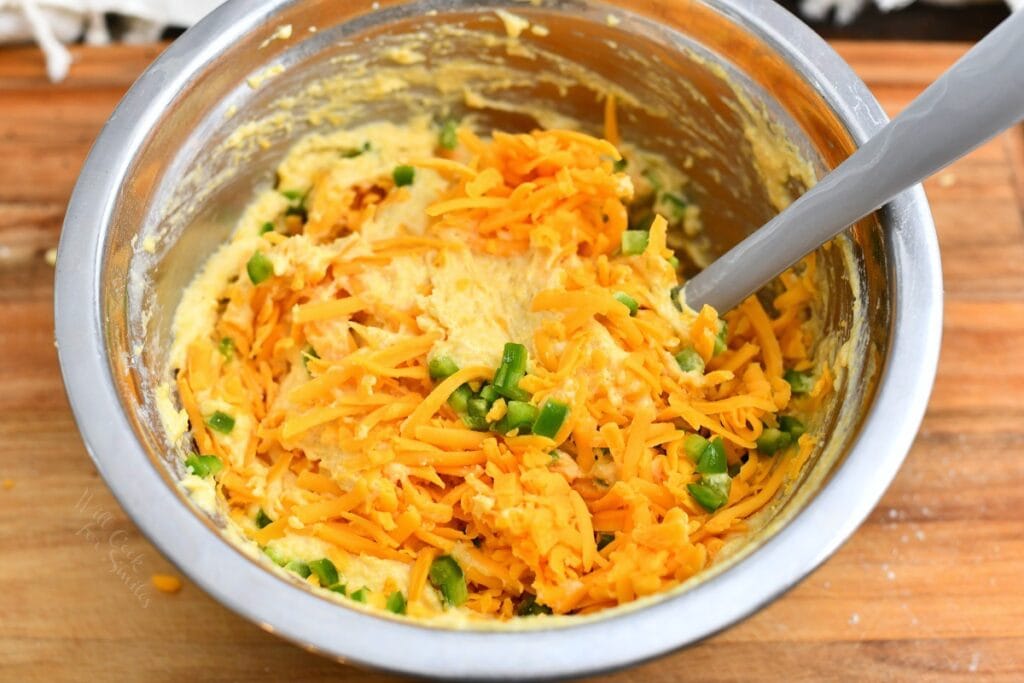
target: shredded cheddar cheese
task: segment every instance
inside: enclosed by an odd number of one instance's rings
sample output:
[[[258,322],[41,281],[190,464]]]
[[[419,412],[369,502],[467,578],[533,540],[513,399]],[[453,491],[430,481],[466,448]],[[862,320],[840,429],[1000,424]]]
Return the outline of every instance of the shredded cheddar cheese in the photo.
[[[269,229],[235,237],[238,266],[213,292],[212,323],[188,340],[177,374],[178,399],[188,415],[197,452],[218,457],[223,467],[212,473],[221,499],[245,535],[270,553],[294,546],[327,548],[351,594],[358,588],[348,576],[361,558],[373,558],[398,572],[369,591],[402,590],[414,617],[446,610],[429,579],[432,563],[443,554],[456,559],[469,589],[463,609],[486,618],[511,619],[526,597],[556,614],[586,614],[670,589],[705,569],[796,476],[814,449],[814,436],[795,432],[775,454],[763,453],[766,434],[780,434],[780,416],[813,412],[832,383],[829,368],[815,368],[810,316],[816,292],[813,257],[783,276],[770,307],[754,296],[722,319],[714,310],[679,311],[670,294],[679,281],[668,244],[669,220],[654,216],[643,253],[625,256],[619,251],[637,199],[632,173],[621,168],[614,97],[608,96],[604,140],[564,129],[480,137],[462,127],[457,151],[356,149],[311,173],[312,186],[289,194],[287,215],[265,216]],[[516,392],[486,401],[473,427],[463,403],[502,381],[495,372],[504,342],[523,344],[530,354]],[[693,489],[710,480],[688,443],[720,442],[729,486],[717,507],[701,501]],[[547,434],[497,427],[548,404],[565,412]],[[798,397],[785,377],[787,369],[818,374],[810,391]],[[258,279],[246,265],[257,251],[274,265],[270,277]],[[444,355],[459,361],[451,373],[434,379],[431,361]],[[412,185],[398,187],[390,169],[401,164],[416,168]]]
[[[177,576],[162,574],[155,574],[151,576],[151,583],[156,589],[164,593],[173,594],[179,592],[183,585],[181,580]]]

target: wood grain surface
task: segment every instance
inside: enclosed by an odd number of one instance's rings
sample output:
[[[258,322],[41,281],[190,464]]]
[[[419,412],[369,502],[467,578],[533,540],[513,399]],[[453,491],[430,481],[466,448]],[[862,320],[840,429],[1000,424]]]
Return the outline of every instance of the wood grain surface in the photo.
[[[899,476],[869,520],[837,554],[793,591],[754,617],[700,645],[601,680],[620,682],[808,680],[1024,680],[1024,313],[1024,134],[1019,128],[994,140],[927,184],[943,253],[946,295],[944,343],[936,387],[923,428]],[[53,345],[52,270],[44,254],[56,245],[69,193],[89,146],[121,95],[161,46],[77,48],[70,78],[58,87],[46,83],[41,57],[28,48],[0,50],[0,482],[0,681],[166,681],[391,680],[317,657],[264,632],[225,609],[188,582],[173,596],[158,592],[148,583],[151,574],[174,571],[124,516],[85,453],[65,400]],[[964,51],[962,45],[837,44],[889,111],[894,114]]]

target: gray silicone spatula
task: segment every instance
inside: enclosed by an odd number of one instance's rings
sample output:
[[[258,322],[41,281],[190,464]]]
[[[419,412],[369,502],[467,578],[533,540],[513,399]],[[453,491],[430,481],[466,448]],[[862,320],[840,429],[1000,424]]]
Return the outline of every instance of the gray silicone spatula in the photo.
[[[975,46],[895,118],[850,157],[786,209],[690,280],[680,292],[680,301],[696,311],[707,303],[722,313],[734,307],[793,264],[906,189],[925,179],[1024,117],[1024,9],[1012,15]]]

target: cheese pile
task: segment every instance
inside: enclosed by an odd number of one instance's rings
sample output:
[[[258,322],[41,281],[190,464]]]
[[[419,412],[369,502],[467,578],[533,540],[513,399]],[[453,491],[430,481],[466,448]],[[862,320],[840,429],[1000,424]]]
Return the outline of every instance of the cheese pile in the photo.
[[[214,255],[185,295],[178,311],[171,365],[194,444],[187,486],[207,479],[240,532],[307,581],[356,601],[422,619],[455,612],[498,620],[541,613],[586,614],[668,589],[702,571],[799,472],[816,443],[800,421],[815,411],[833,383],[829,368],[812,364],[815,263],[811,258],[783,276],[770,307],[753,297],[721,319],[712,308],[691,312],[676,300],[678,263],[666,240],[684,218],[694,217],[679,187],[669,191],[607,140],[564,129],[479,137],[467,127],[434,129],[427,121],[403,127],[381,124],[300,142],[281,166],[278,187],[255,200],[231,240]],[[635,225],[641,194],[654,207],[682,210]],[[507,353],[525,352],[525,371],[508,385]],[[466,589],[453,598],[450,579]]]

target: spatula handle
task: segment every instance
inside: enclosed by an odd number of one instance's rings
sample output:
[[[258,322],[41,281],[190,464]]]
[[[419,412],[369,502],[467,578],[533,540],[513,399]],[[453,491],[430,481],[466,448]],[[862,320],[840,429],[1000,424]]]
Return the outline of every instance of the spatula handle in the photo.
[[[1012,15],[969,51],[900,114],[821,181],[768,223],[746,238],[686,284],[680,297],[695,311],[707,303],[721,312],[731,309],[796,262],[904,190],[926,178],[1024,118],[1024,10]]]

